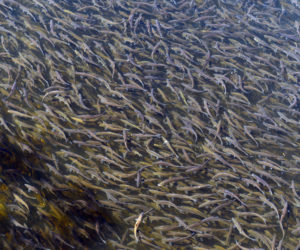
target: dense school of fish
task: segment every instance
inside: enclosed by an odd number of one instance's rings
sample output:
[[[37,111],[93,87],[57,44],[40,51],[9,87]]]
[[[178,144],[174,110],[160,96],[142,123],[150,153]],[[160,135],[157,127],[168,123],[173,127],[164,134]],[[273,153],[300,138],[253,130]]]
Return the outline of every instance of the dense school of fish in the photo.
[[[81,0],[0,0],[0,96],[1,123],[0,157],[0,244],[2,249],[100,249],[166,249],[184,247],[196,249],[294,249],[300,246],[300,154],[300,6],[296,0],[243,1],[233,0]]]

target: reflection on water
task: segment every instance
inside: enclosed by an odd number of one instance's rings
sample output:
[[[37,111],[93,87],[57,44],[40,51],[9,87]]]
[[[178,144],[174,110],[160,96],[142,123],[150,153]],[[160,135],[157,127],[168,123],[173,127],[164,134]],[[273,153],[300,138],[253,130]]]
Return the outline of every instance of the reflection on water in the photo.
[[[296,1],[235,1],[209,0],[99,1],[5,0],[0,3],[1,27],[0,66],[1,84],[1,139],[0,198],[1,244],[2,248],[77,249],[117,249],[166,249],[179,247],[198,249],[245,249],[249,248],[276,249],[293,249],[299,247],[300,226],[299,217],[300,198],[299,157],[300,106],[299,102],[300,52],[300,7]]]

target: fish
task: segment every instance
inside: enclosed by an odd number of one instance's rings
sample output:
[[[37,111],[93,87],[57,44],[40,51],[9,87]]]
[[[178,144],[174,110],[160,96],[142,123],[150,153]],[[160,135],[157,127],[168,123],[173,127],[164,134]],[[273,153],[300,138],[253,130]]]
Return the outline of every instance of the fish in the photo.
[[[234,224],[234,225],[238,230],[240,234],[249,239],[255,241],[256,239],[249,237],[242,228],[238,221],[234,218],[232,218],[232,220]]]
[[[140,225],[142,222],[144,214],[144,212],[140,213],[140,214],[136,220],[134,227],[134,235],[136,242],[139,242],[140,240],[138,236],[138,229]]]

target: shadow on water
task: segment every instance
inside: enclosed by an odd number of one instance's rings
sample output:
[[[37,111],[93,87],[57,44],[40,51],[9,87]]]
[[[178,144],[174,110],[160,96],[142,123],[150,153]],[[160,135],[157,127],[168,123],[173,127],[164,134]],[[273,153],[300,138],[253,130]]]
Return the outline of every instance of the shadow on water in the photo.
[[[74,183],[60,182],[46,170],[45,165],[46,160],[33,151],[31,152],[22,151],[18,144],[18,138],[0,134],[0,157],[1,161],[0,170],[0,244],[9,248],[24,246],[25,248],[34,246],[38,249],[48,248],[55,249],[75,249],[72,243],[76,242],[76,245],[83,245],[89,249],[98,248],[104,245],[107,237],[112,237],[119,229],[117,226],[117,221],[113,219],[111,210],[105,207],[94,198],[95,193],[91,190],[80,186]],[[37,142],[33,145],[38,146]]]

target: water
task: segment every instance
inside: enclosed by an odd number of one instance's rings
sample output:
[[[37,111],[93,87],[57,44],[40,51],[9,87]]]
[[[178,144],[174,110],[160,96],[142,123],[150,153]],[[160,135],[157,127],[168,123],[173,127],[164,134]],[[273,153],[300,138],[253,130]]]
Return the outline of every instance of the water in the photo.
[[[0,6],[1,14],[0,86],[1,96],[1,189],[0,200],[1,244],[3,248],[37,248],[140,249],[151,248],[236,249],[251,248],[274,249],[296,249],[299,245],[299,131],[299,8],[296,3],[285,1],[252,2],[226,1],[44,1],[3,1]],[[140,225],[134,221],[144,212]]]

